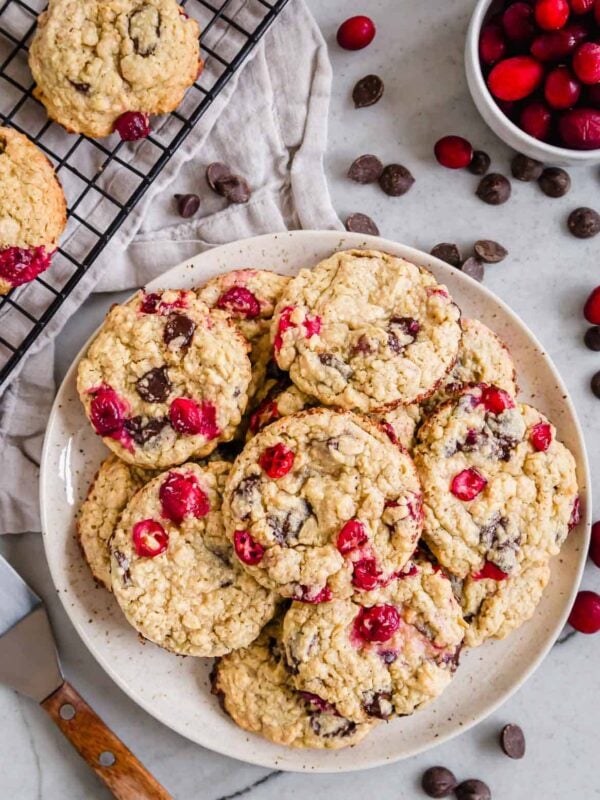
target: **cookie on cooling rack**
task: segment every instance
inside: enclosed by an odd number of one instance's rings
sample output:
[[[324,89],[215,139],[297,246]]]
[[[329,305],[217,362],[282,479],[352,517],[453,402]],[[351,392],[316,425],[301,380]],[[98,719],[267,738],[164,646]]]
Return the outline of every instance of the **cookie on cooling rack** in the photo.
[[[8,127],[0,127],[0,294],[5,294],[13,288],[32,280],[50,265],[51,258],[66,223],[66,202],[62,188],[51,164],[39,149],[22,134]]]
[[[197,79],[202,65],[199,53],[199,25],[173,0],[50,0],[47,8],[39,17],[36,31],[29,50],[29,64],[36,84],[35,95],[45,106],[49,116],[69,131],[95,137],[106,137],[116,128],[124,139],[140,138],[148,133],[147,115],[168,113],[179,105],[187,88]]]

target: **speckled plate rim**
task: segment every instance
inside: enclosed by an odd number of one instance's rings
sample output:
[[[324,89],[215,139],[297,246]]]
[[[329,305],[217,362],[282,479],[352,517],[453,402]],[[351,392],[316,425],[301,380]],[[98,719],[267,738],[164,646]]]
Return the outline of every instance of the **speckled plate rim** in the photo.
[[[571,400],[559,374],[539,342],[510,308],[481,284],[426,253],[383,238],[333,231],[295,231],[259,236],[214,248],[173,267],[147,285],[149,289],[191,287],[218,273],[243,266],[269,267],[289,275],[337,250],[347,248],[382,249],[431,269],[439,280],[447,284],[460,306],[467,305],[511,344],[514,335],[518,349],[531,350],[529,368],[541,376],[545,388],[535,386],[524,394],[541,399],[541,407],[554,403],[562,421],[556,425],[576,456],[582,503],[582,521],[554,562],[551,585],[557,582],[556,591],[546,593],[533,619],[503,642],[490,642],[467,654],[452,684],[441,697],[414,716],[380,726],[359,746],[339,751],[314,751],[280,747],[238,728],[218,710],[215,699],[207,695],[209,659],[178,659],[152,644],[141,645],[131,628],[114,615],[113,598],[94,586],[88,573],[73,579],[73,558],[83,559],[74,552],[74,523],[78,501],[74,488],[83,456],[77,454],[82,441],[87,439],[90,449],[102,455],[88,426],[80,427],[82,413],[73,397],[76,366],[92,338],[85,343],[59,388],[48,423],[41,462],[40,493],[43,540],[52,578],[62,603],[81,638],[101,666],[134,702],[177,733],[211,750],[258,765],[286,771],[333,773],[357,770],[388,764],[424,751],[469,729],[492,713],[518,689],[542,662],[565,624],[583,572],[589,541],[591,521],[590,474],[582,431]],[[126,674],[130,661],[146,666],[149,684],[154,673],[171,681],[170,690],[152,693]],[[184,718],[191,704],[186,690],[203,685],[197,696],[197,715]],[[97,632],[101,625],[113,628],[111,636]],[[100,614],[96,628],[87,616]],[[522,375],[524,364],[516,358],[518,372]],[[478,678],[485,669],[485,687]],[[177,693],[186,694],[183,705]]]

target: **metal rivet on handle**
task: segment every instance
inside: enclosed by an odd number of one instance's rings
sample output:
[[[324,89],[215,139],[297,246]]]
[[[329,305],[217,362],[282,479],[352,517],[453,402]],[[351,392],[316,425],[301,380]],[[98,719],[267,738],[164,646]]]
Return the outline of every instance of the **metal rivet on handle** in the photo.
[[[76,715],[76,711],[73,705],[69,703],[66,703],[59,707],[59,714],[62,719],[68,721],[73,719]]]
[[[99,762],[101,766],[108,767],[112,766],[116,762],[116,758],[114,754],[110,751],[103,751],[99,756]]]

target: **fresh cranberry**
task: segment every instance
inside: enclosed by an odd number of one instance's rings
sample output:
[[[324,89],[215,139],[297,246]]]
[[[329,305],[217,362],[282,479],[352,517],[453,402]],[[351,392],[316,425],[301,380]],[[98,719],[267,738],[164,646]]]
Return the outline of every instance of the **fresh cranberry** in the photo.
[[[529,3],[525,2],[515,2],[508,6],[502,17],[502,25],[507,36],[511,40],[520,44],[526,43],[532,39],[535,33],[533,9]]]
[[[581,505],[579,496],[577,496],[574,501],[571,514],[568,525],[569,532],[575,528],[579,523],[581,519]]]
[[[482,63],[487,66],[491,66],[502,58],[503,58],[506,52],[506,44],[502,28],[496,24],[488,24],[482,28],[479,41],[479,56]]]
[[[585,104],[591,106],[596,110],[600,109],[600,83],[595,85],[585,87]]]
[[[577,76],[583,83],[587,84],[594,85],[600,82],[600,44],[592,42],[585,42],[579,46],[573,57],[573,68]]]
[[[19,286],[32,280],[38,275],[49,267],[52,254],[47,252],[44,247],[39,247],[27,249],[16,247],[8,247],[0,250],[0,278],[6,281],[13,287]]]
[[[362,15],[347,18],[340,26],[337,32],[337,41],[340,47],[347,50],[357,50],[362,49],[370,44],[374,38],[376,33],[376,29],[374,23],[369,17]]]
[[[216,421],[216,408],[210,401],[204,401],[199,406],[194,400],[187,398],[176,398],[171,404],[169,411],[169,417],[172,427],[179,433],[191,435],[202,435],[208,440],[212,440],[220,434]]]
[[[129,111],[118,117],[114,124],[114,130],[119,133],[122,140],[127,141],[132,141],[141,139],[147,137],[151,131],[148,115],[141,112]]]
[[[359,549],[367,543],[368,539],[367,533],[363,523],[356,519],[352,519],[345,523],[338,535],[337,542],[337,548],[342,555],[346,555],[354,550]]]
[[[537,60],[530,56],[525,55],[511,57],[497,63],[492,69],[488,77],[488,86],[494,97],[504,101],[517,101],[523,99],[536,90],[543,78],[543,67]]]
[[[473,149],[470,143],[462,137],[455,135],[448,135],[438,140],[435,144],[434,149],[434,153],[437,160],[442,166],[452,169],[458,169],[467,167],[471,162],[473,154]]]
[[[533,101],[522,108],[520,119],[520,127],[527,133],[535,138],[543,141],[547,139],[549,135],[551,126],[552,118],[551,112],[543,102],[539,101]]]
[[[595,325],[600,325],[600,286],[596,286],[590,294],[584,306],[583,312],[587,321]]]
[[[494,386],[486,386],[482,389],[481,400],[486,410],[496,415],[501,413],[507,409],[511,409],[515,407],[515,402],[506,391]]]
[[[563,143],[568,147],[580,150],[596,149],[600,148],[600,111],[590,108],[583,108],[579,107],[565,112],[559,121],[558,130]]]
[[[530,441],[535,450],[542,452],[547,451],[552,441],[552,431],[551,427],[548,423],[540,422],[532,427],[530,435]]]
[[[354,623],[354,629],[357,635],[364,640],[370,642],[384,642],[389,640],[396,633],[400,626],[401,621],[400,614],[394,606],[387,604],[383,604],[367,608],[361,608],[356,617]]]
[[[291,321],[291,316],[294,311],[294,307],[290,306],[286,306],[280,311],[276,334],[274,340],[274,348],[277,353],[280,350],[283,344],[283,333],[290,328],[295,327],[295,323]]]
[[[570,625],[581,633],[592,634],[600,631],[600,595],[592,591],[580,591],[577,595],[572,609],[568,619]]]
[[[585,26],[579,23],[575,22],[558,31],[546,32],[538,35],[531,44],[530,52],[534,57],[543,62],[559,61],[565,58],[573,52],[579,43],[587,38],[588,32]]]
[[[588,13],[592,9],[594,5],[594,0],[570,0],[571,11],[572,10],[574,14],[580,15]]]
[[[326,585],[318,591],[313,588],[300,585],[294,596],[295,600],[309,604],[319,604],[323,602],[329,602],[332,598],[332,593],[330,587]]]
[[[256,318],[260,313],[260,304],[258,300],[252,292],[246,288],[241,286],[234,286],[221,294],[217,301],[216,306],[221,309],[226,310],[236,317],[249,319]]]
[[[595,0],[594,5],[594,18],[597,25],[600,25],[600,0]]]
[[[489,561],[486,561],[481,569],[477,572],[471,575],[472,579],[476,581],[487,579],[491,579],[497,581],[502,581],[508,578],[508,574],[503,571],[493,563]]]
[[[125,420],[125,416],[127,408],[125,403],[110,386],[102,386],[91,392],[93,396],[90,407],[90,416],[92,424],[97,434],[101,436],[110,436],[118,433],[122,430]]]
[[[207,496],[201,489],[195,476],[191,473],[187,475],[171,471],[161,485],[159,491],[162,516],[180,525],[185,517],[191,517],[200,518],[206,516],[210,510],[210,504]]]
[[[380,583],[381,575],[381,571],[378,569],[376,560],[372,558],[360,560],[354,564],[353,571],[352,583],[355,588],[362,590],[369,591],[377,588]]]
[[[252,433],[256,433],[268,424],[279,418],[280,416],[276,402],[271,400],[265,399],[257,408],[250,417],[249,426]]]
[[[452,480],[450,489],[453,495],[460,500],[467,501],[472,500],[481,493],[487,484],[487,481],[476,469],[470,468],[459,472]]]
[[[592,525],[590,547],[589,551],[590,557],[594,564],[598,567],[600,567],[600,520]]]
[[[581,85],[569,68],[565,66],[559,66],[549,72],[546,78],[544,89],[544,95],[546,100],[551,107],[560,110],[566,109],[571,107],[578,101],[581,91]]]
[[[547,31],[557,30],[563,27],[566,23],[568,19],[570,11],[568,0],[537,0],[534,11],[535,15],[535,19],[539,27]]]
[[[254,540],[248,531],[242,530],[236,530],[234,533],[234,549],[239,560],[248,565],[255,565],[261,562],[265,551],[262,545]]]
[[[159,523],[152,519],[148,519],[135,523],[133,527],[133,540],[136,553],[138,556],[152,558],[157,556],[166,551],[169,541],[169,536],[166,530]]]
[[[259,458],[258,462],[260,466],[270,478],[275,479],[283,477],[292,469],[295,457],[294,452],[281,443],[279,443],[271,447],[265,449]]]
[[[303,323],[304,328],[306,337],[309,338],[320,333],[321,327],[321,318],[318,316],[307,316]]]

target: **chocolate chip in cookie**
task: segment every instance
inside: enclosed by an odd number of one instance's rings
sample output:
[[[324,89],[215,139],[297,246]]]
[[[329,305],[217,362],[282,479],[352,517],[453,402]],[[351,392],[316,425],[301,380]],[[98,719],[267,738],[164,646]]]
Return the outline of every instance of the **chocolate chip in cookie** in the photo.
[[[166,401],[172,388],[168,373],[168,367],[166,365],[149,370],[136,382],[136,389],[141,398],[147,402],[152,403],[162,403]]]

